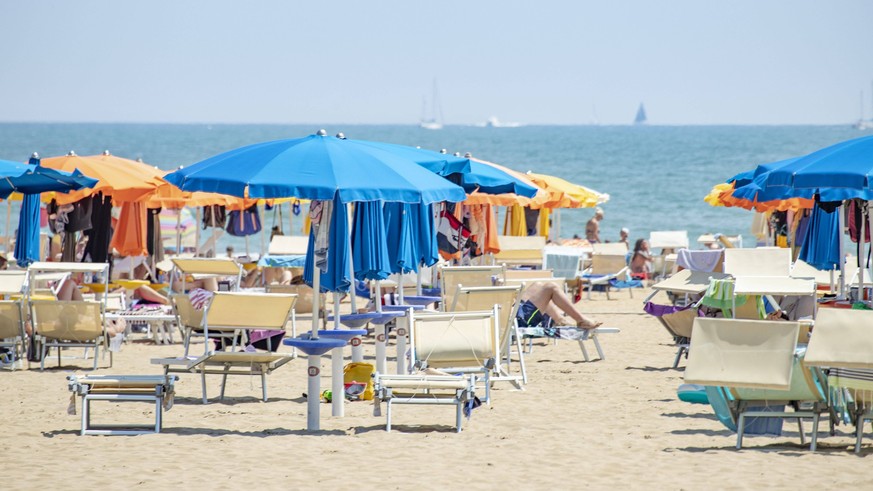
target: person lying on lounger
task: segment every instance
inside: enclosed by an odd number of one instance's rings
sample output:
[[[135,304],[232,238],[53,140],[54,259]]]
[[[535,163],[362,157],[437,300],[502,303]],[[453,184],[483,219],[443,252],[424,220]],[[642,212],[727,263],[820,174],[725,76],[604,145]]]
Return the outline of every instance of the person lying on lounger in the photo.
[[[518,322],[520,327],[550,326],[575,326],[584,329],[592,329],[598,327],[603,323],[586,317],[575,307],[570,299],[556,284],[548,282],[534,282],[525,288],[517,314]]]

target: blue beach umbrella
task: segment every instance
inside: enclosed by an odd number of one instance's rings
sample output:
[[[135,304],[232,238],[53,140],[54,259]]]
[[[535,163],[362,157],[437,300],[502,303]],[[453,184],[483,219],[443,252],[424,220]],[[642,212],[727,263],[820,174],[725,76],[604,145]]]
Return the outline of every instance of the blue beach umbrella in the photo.
[[[799,258],[819,270],[831,270],[839,266],[841,257],[839,239],[840,234],[838,212],[828,213],[823,210],[816,204],[812,210],[806,236],[803,241],[799,255]]]
[[[537,193],[539,189],[524,182],[496,167],[473,159],[470,163],[470,171],[456,175],[465,191],[469,193],[476,191],[488,194],[499,194],[510,193],[532,199]]]
[[[421,257],[419,252],[420,242],[416,237],[418,222],[417,210],[413,210],[414,204],[396,203],[385,203],[384,210],[390,273],[417,272]]]
[[[354,211],[352,235],[352,249],[355,277],[360,280],[385,280],[392,271],[389,256],[389,251],[384,218],[383,202],[356,202]]]
[[[344,204],[361,201],[397,201],[413,203],[430,203],[442,201],[462,201],[466,198],[462,189],[442,179],[434,179],[434,174],[421,166],[420,161],[430,162],[434,153],[407,147],[392,152],[387,145],[329,136],[322,130],[318,134],[298,139],[282,140],[250,145],[226,152],[166,175],[164,179],[186,191],[205,191],[252,198],[272,198],[295,197],[303,199],[330,200],[337,196],[339,201]],[[470,159],[441,155],[446,164],[462,165]]]
[[[327,261],[327,271],[320,273],[320,288],[321,292],[332,291],[348,292],[351,283],[349,270],[348,223],[344,207],[337,199],[333,201]],[[310,229],[309,244],[307,251],[307,257],[304,267],[304,279],[309,285],[313,285],[313,267],[312,254],[315,249],[314,227]]]
[[[19,215],[19,222],[16,237],[16,242],[14,250],[14,256],[18,265],[22,267],[27,267],[33,262],[38,261],[40,257],[40,195],[37,193],[24,194]]]
[[[72,173],[51,169],[39,166],[39,156],[33,156],[28,164],[4,160],[0,160],[0,198],[5,199],[14,192],[25,194],[36,194],[49,191],[65,192],[94,186],[98,181],[85,176],[77,170]]]
[[[788,164],[775,169],[766,174],[761,193],[762,198],[769,199],[772,194],[787,195],[791,197],[803,197],[818,194],[821,201],[830,202],[858,198],[865,200],[873,200],[873,135],[835,144],[799,158]]]

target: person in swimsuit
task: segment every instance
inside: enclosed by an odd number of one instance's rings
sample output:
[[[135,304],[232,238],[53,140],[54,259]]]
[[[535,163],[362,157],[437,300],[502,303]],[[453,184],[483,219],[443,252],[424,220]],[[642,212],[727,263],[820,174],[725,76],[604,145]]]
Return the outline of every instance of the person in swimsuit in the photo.
[[[525,288],[517,314],[520,327],[548,326],[552,325],[563,326],[574,326],[584,329],[592,329],[602,325],[602,322],[596,321],[585,316],[575,307],[570,299],[556,284],[549,282],[534,282]]]

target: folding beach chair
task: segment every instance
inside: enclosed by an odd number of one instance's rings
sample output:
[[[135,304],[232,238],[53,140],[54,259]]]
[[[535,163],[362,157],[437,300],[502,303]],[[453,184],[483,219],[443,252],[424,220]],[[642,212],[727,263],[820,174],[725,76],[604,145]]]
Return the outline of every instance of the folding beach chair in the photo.
[[[762,247],[763,248],[737,249],[724,249],[724,273],[737,277],[745,276],[750,277],[760,276],[781,277],[789,277],[791,270],[791,250],[786,248]]]
[[[390,431],[392,423],[391,409],[394,404],[433,404],[454,405],[456,410],[456,431],[461,432],[461,417],[465,405],[471,410],[475,395],[475,384],[476,374],[481,374],[485,379],[485,387],[490,385],[489,375],[499,354],[498,335],[498,313],[495,309],[485,312],[429,313],[417,314],[413,313],[410,322],[410,358],[414,367],[424,371],[430,368],[449,373],[459,373],[458,377],[425,374],[409,375],[389,375],[378,373],[374,374],[374,383],[376,394],[376,408],[374,412],[378,415],[380,402],[387,403],[387,416],[386,431]]]
[[[9,350],[8,368],[14,370],[16,365],[20,365],[25,355],[25,349],[26,335],[24,327],[24,319],[22,303],[27,284],[27,271],[0,271],[0,294],[8,299],[0,300],[0,346]]]
[[[171,286],[173,283],[172,279],[179,277],[182,279],[182,289],[185,290],[185,280],[188,275],[192,275],[196,278],[211,277],[230,277],[235,279],[233,290],[238,290],[242,280],[243,271],[243,267],[232,259],[214,258],[184,258],[178,257],[172,259],[173,267],[171,274]]]
[[[626,255],[628,252],[628,245],[622,242],[610,242],[608,243],[596,243],[591,245],[593,254],[614,255]]]
[[[82,398],[81,435],[134,435],[161,432],[164,411],[172,408],[176,376],[159,375],[155,376],[118,375],[106,376],[95,376],[68,376],[68,388],[74,396],[78,395]],[[148,402],[154,404],[155,424],[97,425],[91,421],[91,405],[92,401],[130,402]],[[74,401],[70,401],[74,408]]]
[[[263,294],[228,292],[216,292],[211,302],[206,308],[202,325],[204,338],[209,339],[212,331],[230,333],[233,340],[229,351],[210,350],[210,342],[204,342],[204,354],[198,357],[188,356],[177,358],[159,358],[151,360],[152,364],[163,365],[165,373],[198,373],[201,377],[203,403],[207,404],[206,381],[206,374],[219,374],[223,376],[220,399],[223,400],[228,375],[259,375],[261,379],[263,401],[267,401],[266,375],[286,364],[294,358],[290,353],[235,351],[242,348],[237,341],[253,329],[284,330],[294,305],[295,297],[291,295],[277,294]]]
[[[804,361],[807,366],[827,368],[830,402],[834,410],[846,414],[849,421],[855,425],[856,431],[855,453],[860,453],[864,422],[873,419],[873,337],[870,332],[873,328],[873,311],[825,308],[819,311],[815,323],[815,330],[810,340]]]
[[[725,409],[722,421],[728,428],[737,431],[737,449],[741,448],[744,434],[758,418],[797,419],[802,445],[804,441],[802,419],[813,419],[810,449],[815,451],[820,415],[828,410],[827,399],[819,373],[803,366],[801,362],[802,352],[796,351],[800,325],[796,322],[703,318],[696,318],[694,326],[694,334],[685,374],[685,383],[711,386],[706,392],[718,415],[720,409]],[[776,405],[790,405],[794,411],[772,410]]]
[[[97,369],[98,357],[100,346],[104,344],[104,327],[101,304],[97,302],[79,301],[58,301],[34,300],[30,303],[32,324],[34,329],[34,338],[41,351],[40,370],[44,370],[47,348],[56,348],[58,356],[58,365],[61,365],[61,349],[72,347],[93,348],[94,354],[93,369]]]
[[[495,381],[507,381],[513,384],[517,389],[522,389],[521,383],[527,383],[526,371],[520,336],[518,334],[516,319],[520,296],[524,288],[524,282],[518,285],[489,287],[467,287],[463,285],[459,285],[448,311],[453,312],[487,311],[497,308],[498,336],[498,345],[500,349],[500,355],[497,359],[490,380]],[[511,351],[514,340],[518,354],[521,377],[510,375],[511,359]],[[486,401],[490,403],[490,390],[486,386]]]
[[[542,268],[544,260],[543,255],[543,250],[546,244],[544,236],[525,236],[521,237],[500,235],[498,238],[500,252],[495,253],[493,259],[495,264],[510,266],[529,266],[537,268]]]
[[[629,278],[628,273],[629,269],[627,263],[627,259],[625,255],[616,255],[594,254],[592,257],[591,267],[584,272],[581,278],[583,286],[588,284],[588,291],[587,298],[591,299],[591,293],[595,286],[602,286],[609,300],[609,290],[614,281],[627,281]],[[633,297],[632,288],[627,288],[632,299]]]
[[[493,286],[495,282],[499,283],[504,280],[504,275],[505,267],[501,266],[460,266],[458,267],[444,267],[439,269],[440,279],[440,287],[442,299],[441,304],[441,309],[445,312],[448,308],[448,304],[453,301],[457,287],[462,284],[469,287],[478,286]]]

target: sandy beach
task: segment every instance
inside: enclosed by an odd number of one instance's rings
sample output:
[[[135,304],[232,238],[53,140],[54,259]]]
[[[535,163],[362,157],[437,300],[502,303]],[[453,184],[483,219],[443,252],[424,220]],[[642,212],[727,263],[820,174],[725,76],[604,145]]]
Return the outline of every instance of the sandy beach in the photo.
[[[345,418],[331,418],[329,405],[322,404],[322,431],[313,435],[305,431],[305,358],[300,358],[268,377],[270,402],[261,403],[259,378],[230,377],[227,400],[201,405],[198,376],[182,374],[173,409],[166,413],[161,435],[79,437],[80,417],[66,414],[70,399],[65,376],[87,373],[83,360],[65,360],[65,367],[0,373],[0,414],[7,443],[4,489],[31,489],[62,486],[68,489],[135,487],[165,489],[183,486],[215,489],[328,487],[340,489],[489,489],[518,485],[521,489],[626,488],[685,489],[830,487],[867,482],[865,458],[873,452],[873,443],[867,438],[860,458],[851,452],[851,428],[840,426],[836,437],[822,436],[816,454],[799,444],[795,425],[787,423],[783,437],[749,437],[743,451],[734,450],[735,437],[716,420],[709,406],[683,403],[675,396],[683,371],[670,368],[674,352],[669,336],[656,320],[641,312],[641,302],[647,291],[637,289],[632,300],[624,290],[608,301],[602,293],[580,303],[581,309],[623,332],[601,337],[607,360],[584,363],[576,342],[537,343],[528,359],[530,382],[522,392],[502,383],[495,387],[492,406],[477,409],[461,434],[453,433],[453,412],[449,407],[399,406],[395,413],[395,432],[384,432],[385,417],[373,417],[371,402],[348,403]],[[150,358],[181,355],[182,345],[155,345],[138,334],[116,355],[114,368],[101,368],[97,374],[158,374]],[[148,421],[154,414],[145,403],[95,404],[95,419],[111,417],[119,421]],[[217,396],[220,377],[208,377],[210,396]],[[372,358],[373,346],[368,342],[366,354]],[[330,374],[327,360],[322,373]]]

